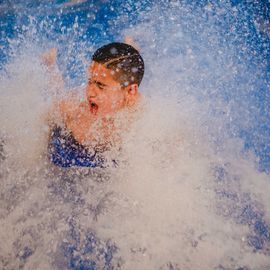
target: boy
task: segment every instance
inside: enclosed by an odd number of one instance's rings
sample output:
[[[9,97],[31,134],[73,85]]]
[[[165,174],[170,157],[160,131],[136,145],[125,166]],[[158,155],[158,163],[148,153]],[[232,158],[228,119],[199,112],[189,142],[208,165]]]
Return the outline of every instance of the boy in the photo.
[[[104,138],[107,142],[114,129],[113,118],[111,117],[124,109],[130,109],[135,108],[139,101],[140,97],[138,89],[144,74],[144,62],[138,51],[130,45],[123,43],[110,43],[98,49],[94,54],[92,58],[92,62],[88,70],[89,75],[88,79],[88,83],[85,89],[85,98],[81,101],[77,95],[71,94],[65,99],[58,102],[57,109],[61,124],[53,126],[49,141],[49,151],[50,159],[54,164],[62,167],[81,166],[91,167],[104,166],[104,159],[97,148],[90,149],[90,145],[98,145],[98,139],[95,133]],[[47,65],[51,64],[48,57],[45,61]],[[101,123],[98,128],[97,123]]]

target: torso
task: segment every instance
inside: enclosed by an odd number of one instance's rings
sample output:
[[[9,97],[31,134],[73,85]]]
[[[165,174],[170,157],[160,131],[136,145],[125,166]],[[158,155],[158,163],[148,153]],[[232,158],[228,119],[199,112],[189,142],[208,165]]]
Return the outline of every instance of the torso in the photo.
[[[96,140],[95,136],[93,136],[93,129],[92,125],[95,123],[96,119],[90,112],[87,102],[80,100],[78,96],[71,94],[73,95],[68,95],[66,99],[60,101],[53,112],[55,114],[52,120],[49,144],[49,150],[50,160],[56,165],[62,167],[78,166],[89,167],[102,167],[104,164],[104,160],[102,156],[103,150],[107,151],[105,145],[101,145],[101,142]]]
[[[64,100],[59,103],[59,110],[61,119],[64,125],[72,134],[78,143],[84,144],[88,141],[94,140],[93,139],[90,132],[91,131],[91,127],[95,121],[94,116],[90,114],[88,102],[84,101],[81,101],[78,96],[73,95]]]

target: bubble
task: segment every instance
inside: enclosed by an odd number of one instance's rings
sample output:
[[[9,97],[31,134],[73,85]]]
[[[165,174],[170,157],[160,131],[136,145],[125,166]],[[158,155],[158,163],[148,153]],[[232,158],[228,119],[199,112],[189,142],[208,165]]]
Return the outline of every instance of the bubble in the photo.
[[[112,55],[113,53],[113,55],[118,53],[118,50],[115,48],[111,48],[110,51]]]

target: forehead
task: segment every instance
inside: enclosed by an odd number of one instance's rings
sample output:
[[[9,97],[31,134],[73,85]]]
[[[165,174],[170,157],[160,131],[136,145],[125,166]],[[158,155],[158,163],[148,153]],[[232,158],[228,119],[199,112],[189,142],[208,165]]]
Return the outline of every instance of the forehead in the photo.
[[[115,73],[116,72],[112,70],[107,68],[102,64],[93,61],[89,67],[88,72],[90,77],[101,82],[108,83],[119,84],[115,79],[115,77],[113,76]]]

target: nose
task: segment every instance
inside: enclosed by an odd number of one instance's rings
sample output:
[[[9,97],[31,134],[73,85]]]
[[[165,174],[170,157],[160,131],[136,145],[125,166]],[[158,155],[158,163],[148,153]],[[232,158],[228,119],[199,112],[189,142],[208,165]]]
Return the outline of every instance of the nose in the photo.
[[[98,87],[94,86],[96,85],[92,83],[88,85],[87,91],[89,95],[89,97],[94,98],[98,96],[99,90],[98,92]]]

